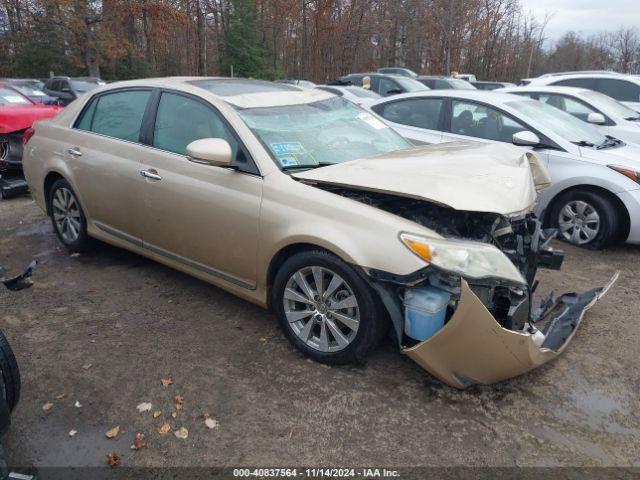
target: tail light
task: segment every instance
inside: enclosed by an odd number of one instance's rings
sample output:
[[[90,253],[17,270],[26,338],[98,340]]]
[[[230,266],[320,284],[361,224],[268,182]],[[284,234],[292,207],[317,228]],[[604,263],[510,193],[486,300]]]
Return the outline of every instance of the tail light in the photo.
[[[28,141],[32,138],[35,132],[35,131],[32,127],[28,128],[24,131],[22,141],[23,141],[23,145],[26,145]]]

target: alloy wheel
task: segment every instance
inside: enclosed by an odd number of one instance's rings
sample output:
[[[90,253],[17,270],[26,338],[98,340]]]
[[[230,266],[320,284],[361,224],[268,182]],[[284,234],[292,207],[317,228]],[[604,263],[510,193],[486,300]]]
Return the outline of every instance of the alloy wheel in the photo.
[[[53,196],[52,203],[52,210],[54,222],[57,230],[64,241],[68,244],[75,242],[80,237],[81,227],[81,215],[79,205],[75,196],[69,189],[62,187],[56,190]]]
[[[285,316],[292,330],[299,339],[310,347],[323,352],[336,352],[344,349],[355,339],[360,321],[360,311],[357,299],[350,285],[336,273],[328,268],[317,266],[309,266],[296,271],[288,280],[284,290],[283,300]]]
[[[564,239],[578,245],[582,245],[593,241],[598,235],[600,228],[600,216],[594,207],[590,204],[582,200],[577,200],[567,203],[560,211],[558,221],[560,232]]]

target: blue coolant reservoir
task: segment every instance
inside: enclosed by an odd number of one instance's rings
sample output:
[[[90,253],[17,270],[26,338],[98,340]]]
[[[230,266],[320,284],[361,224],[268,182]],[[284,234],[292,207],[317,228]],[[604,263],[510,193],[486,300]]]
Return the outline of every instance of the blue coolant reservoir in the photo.
[[[405,316],[405,334],[410,337],[416,340],[423,341],[429,338],[442,328],[444,324],[446,313],[446,309],[451,297],[450,293],[444,290],[434,287],[425,287],[409,289],[405,292],[404,302]]]

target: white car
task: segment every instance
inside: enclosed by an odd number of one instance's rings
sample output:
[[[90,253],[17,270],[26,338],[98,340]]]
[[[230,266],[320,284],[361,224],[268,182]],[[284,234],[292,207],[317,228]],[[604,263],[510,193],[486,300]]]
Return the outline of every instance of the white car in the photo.
[[[329,92],[342,97],[347,100],[361,107],[365,107],[382,98],[382,96],[377,93],[358,86],[348,85],[317,85],[315,88]]]
[[[615,99],[640,112],[640,78],[633,76],[604,71],[587,71],[585,72],[571,72],[547,74],[537,78],[529,79],[527,86],[539,86],[543,85],[566,86],[590,89],[602,93]]]
[[[528,86],[499,89],[504,93],[511,93],[538,100],[564,111],[585,122],[592,124],[604,135],[610,135],[626,142],[640,143],[640,113],[604,94],[583,88],[550,86]]]
[[[596,249],[603,248],[618,240],[640,244],[640,146],[625,143],[612,137],[606,137],[593,127],[564,112],[538,101],[524,98],[511,94],[477,90],[440,90],[398,95],[375,102],[370,108],[403,136],[419,144],[440,143],[456,141],[497,142],[511,143],[533,149],[547,162],[551,175],[552,185],[541,191],[536,211],[547,225],[559,228],[561,238],[578,245]]]

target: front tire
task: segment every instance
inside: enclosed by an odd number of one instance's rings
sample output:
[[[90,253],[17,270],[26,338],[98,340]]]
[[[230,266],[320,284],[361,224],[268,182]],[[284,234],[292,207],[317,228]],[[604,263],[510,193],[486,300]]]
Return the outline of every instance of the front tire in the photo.
[[[85,215],[78,199],[70,184],[64,179],[59,179],[54,182],[49,191],[48,199],[49,211],[54,229],[59,239],[68,250],[72,252],[79,252],[87,250],[90,246],[91,240],[87,232],[87,224]]]
[[[375,293],[358,273],[349,265],[330,253],[320,250],[297,253],[286,260],[277,273],[274,283],[272,303],[283,332],[292,344],[305,355],[319,362],[334,365],[362,362],[366,356],[380,341],[384,333],[385,319],[382,305]]]
[[[550,215],[550,219],[554,227],[559,229],[559,238],[580,247],[597,250],[603,249],[615,242],[620,226],[620,215],[612,201],[608,198],[600,194],[588,191],[571,191],[560,196],[555,202]]]

